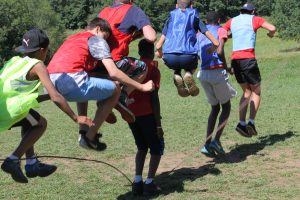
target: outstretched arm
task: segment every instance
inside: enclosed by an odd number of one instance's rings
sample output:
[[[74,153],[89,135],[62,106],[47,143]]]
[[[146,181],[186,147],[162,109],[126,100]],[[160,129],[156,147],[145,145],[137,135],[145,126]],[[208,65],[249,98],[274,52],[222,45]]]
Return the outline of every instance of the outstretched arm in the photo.
[[[271,39],[274,35],[276,31],[276,27],[268,22],[266,20],[262,25],[263,28],[269,31],[267,34]]]
[[[147,25],[143,27],[142,30],[144,37],[147,41],[153,43],[155,42],[157,38],[156,37],[156,33],[154,29],[151,27],[153,26]]]
[[[41,82],[48,92],[49,95],[52,101],[64,112],[75,122],[81,124],[85,124],[89,126],[90,126],[94,125],[91,119],[85,116],[77,116],[72,110],[69,105],[61,94],[58,93],[51,81],[47,70],[44,64],[42,63],[38,63],[33,67],[31,72],[37,75],[39,78]]]

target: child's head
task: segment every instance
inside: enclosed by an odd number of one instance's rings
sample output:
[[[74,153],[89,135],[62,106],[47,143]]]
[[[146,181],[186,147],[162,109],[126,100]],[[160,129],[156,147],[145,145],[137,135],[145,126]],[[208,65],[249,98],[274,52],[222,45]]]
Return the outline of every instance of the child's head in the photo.
[[[114,0],[115,5],[116,4],[121,3],[126,4],[133,3],[133,0]]]
[[[193,5],[193,0],[177,0],[177,4],[178,8],[184,9],[190,7],[191,7],[192,3]]]
[[[245,3],[240,9],[241,14],[255,14],[255,8],[254,4],[250,3]]]
[[[154,58],[154,44],[150,42],[149,43],[146,39],[142,39],[142,41],[141,39],[138,45],[138,52],[141,58],[147,58],[153,60]]]
[[[24,54],[29,57],[38,59],[44,61],[46,58],[48,52],[49,40],[49,39],[45,32],[37,28],[33,28],[25,33],[23,36],[22,43],[23,44],[15,49],[15,50],[20,53]]]
[[[98,35],[104,38],[105,39],[107,39],[112,33],[111,27],[109,23],[104,19],[96,17],[97,18],[92,19],[88,24],[86,28],[87,31],[94,31],[96,35]]]
[[[211,11],[207,13],[206,18],[207,24],[209,24],[218,25],[220,21],[220,17],[219,13],[214,11]]]

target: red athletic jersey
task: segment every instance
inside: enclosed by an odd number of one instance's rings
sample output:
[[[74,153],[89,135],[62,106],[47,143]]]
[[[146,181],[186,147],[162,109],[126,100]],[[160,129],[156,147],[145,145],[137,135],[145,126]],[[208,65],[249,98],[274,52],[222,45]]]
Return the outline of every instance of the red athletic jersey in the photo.
[[[151,99],[151,92],[143,92],[136,90],[135,90],[129,95],[128,100],[128,108],[132,111],[135,116],[143,116],[154,113],[153,112],[152,104]],[[143,61],[147,64],[148,68],[148,72],[146,77],[143,83],[145,83],[150,80],[154,81],[155,88],[159,89],[160,85],[160,72],[158,68],[158,63],[159,62],[148,59],[140,59]]]
[[[255,49],[248,49],[244,50],[238,51],[233,51],[232,54],[232,60],[242,59],[255,58]],[[256,33],[258,29],[262,27],[262,25],[265,21],[266,20],[262,18],[257,16],[254,16],[252,21],[253,29]],[[226,24],[222,27],[227,31],[229,31],[231,29],[231,25],[232,19],[231,19],[226,22]]]
[[[124,33],[119,30],[118,29],[118,25],[122,22],[128,11],[133,5],[129,4],[125,4],[117,7],[109,7],[105,8],[100,12],[98,16],[108,21],[112,29],[112,34],[107,40],[111,50],[113,60],[116,61],[121,60],[123,56],[128,56],[129,52],[129,45],[130,43],[133,39],[133,34],[131,33]]]
[[[83,32],[74,35],[68,38],[60,47],[54,55],[49,64],[47,68],[50,74],[57,73],[72,72],[89,71],[95,68],[98,61],[90,55],[88,47],[88,40],[93,34],[89,32]]]

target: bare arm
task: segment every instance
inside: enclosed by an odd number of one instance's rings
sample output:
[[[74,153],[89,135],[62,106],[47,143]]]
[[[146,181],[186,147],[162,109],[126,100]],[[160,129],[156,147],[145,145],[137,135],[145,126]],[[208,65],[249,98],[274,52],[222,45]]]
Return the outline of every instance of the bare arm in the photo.
[[[156,123],[158,136],[161,137],[164,135],[164,132],[162,128],[161,121],[161,120],[160,103],[158,93],[158,89],[156,89],[152,92],[151,97],[151,102],[153,107],[153,111]]]
[[[262,25],[263,28],[269,31],[267,35],[271,38],[273,37],[276,31],[276,27],[268,22],[266,20]]]
[[[210,54],[214,52],[218,47],[219,46],[219,42],[208,30],[207,32],[206,30],[205,35],[213,44],[213,46],[207,49],[208,53],[210,53]]]
[[[51,81],[47,70],[44,64],[42,63],[38,63],[32,68],[31,73],[36,74],[39,78],[41,82],[48,92],[49,95],[52,101],[76,123],[85,124],[89,126],[90,126],[94,125],[91,119],[84,116],[77,116],[72,110],[69,105],[61,94],[58,93]]]
[[[219,44],[220,44],[217,50],[217,53],[220,59],[223,63],[224,69],[231,74],[233,73],[231,72],[230,68],[228,68],[225,56],[224,45],[225,47],[225,40],[226,39],[222,38],[220,39],[219,40]]]
[[[157,57],[162,58],[163,55],[162,50],[163,45],[165,41],[165,35],[162,34],[159,40],[156,45],[156,53]]]
[[[147,25],[143,27],[142,30],[143,34],[145,39],[150,42],[153,43],[156,41],[156,33],[154,29],[149,25]]]
[[[112,59],[108,58],[104,59],[102,59],[102,63],[103,63],[108,72],[110,77],[115,80],[120,82],[128,86],[130,86],[134,88],[143,92],[153,91],[154,87],[153,81],[148,81],[147,83],[143,84],[139,83],[132,79],[128,77],[125,73],[118,69]]]

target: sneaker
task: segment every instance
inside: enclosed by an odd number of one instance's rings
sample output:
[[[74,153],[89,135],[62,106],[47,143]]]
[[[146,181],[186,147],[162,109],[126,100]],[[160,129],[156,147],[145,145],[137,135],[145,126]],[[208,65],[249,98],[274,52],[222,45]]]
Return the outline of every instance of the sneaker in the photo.
[[[96,138],[92,141],[87,138],[85,134],[81,134],[80,141],[79,139],[79,144],[82,148],[95,150],[98,151],[102,151],[106,149],[107,147],[107,145],[106,144],[99,141],[100,140]]]
[[[28,180],[23,173],[20,167],[20,160],[15,160],[8,158],[6,158],[3,163],[2,162],[1,169],[5,172],[11,174],[11,176],[16,182],[23,183],[28,183]]]
[[[175,73],[173,77],[174,83],[175,87],[176,86],[179,96],[184,97],[186,97],[190,95],[188,90],[185,85],[183,79],[180,75],[176,74]]]
[[[117,121],[117,119],[114,113],[112,111],[108,116],[105,121],[110,124],[115,124]]]
[[[190,72],[186,72],[183,78],[185,84],[186,84],[189,91],[189,94],[192,96],[196,96],[198,95],[200,90],[199,89],[196,84],[195,80],[193,78],[192,74]]]
[[[143,191],[143,195],[148,196],[152,196],[160,194],[162,190],[161,189],[160,187],[154,184],[154,181],[150,182],[152,183],[146,184],[144,183]]]
[[[87,131],[83,130],[79,130],[79,135],[78,142],[80,142],[82,135],[86,135]],[[99,141],[101,137],[102,139],[103,134],[102,136],[102,133],[98,133],[97,132],[96,137]]]
[[[52,165],[41,163],[38,159],[37,162],[31,165],[26,164],[25,167],[25,172],[27,177],[32,178],[39,176],[40,177],[46,177],[50,175],[56,171],[57,167],[54,165]]]
[[[210,148],[210,145],[206,144],[200,149],[200,151],[201,153],[208,157],[213,158],[216,156],[215,151],[214,153],[213,149]]]
[[[127,102],[126,103],[127,99],[127,95],[126,92],[122,90],[119,100],[119,101],[115,107],[115,109],[119,111],[122,117],[126,122],[131,123],[135,122],[135,117],[133,113],[128,109]]]
[[[143,193],[143,181],[139,181],[141,182],[133,182],[132,187],[132,193],[135,195],[142,195]]]
[[[236,127],[236,131],[241,135],[245,137],[250,137],[253,136],[249,134],[247,128],[246,130],[246,126],[244,126],[239,123],[238,124]]]
[[[255,125],[250,122],[248,122],[248,125],[247,123],[246,128],[248,132],[251,136],[256,136],[257,135],[257,131],[256,130]]]
[[[210,146],[209,144],[210,149],[214,150],[217,154],[225,155],[225,152],[222,146],[220,141],[216,140],[213,140],[210,144]]]

